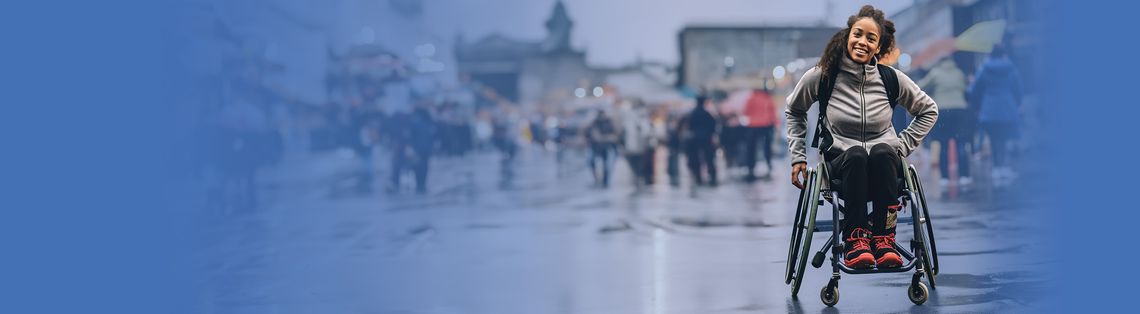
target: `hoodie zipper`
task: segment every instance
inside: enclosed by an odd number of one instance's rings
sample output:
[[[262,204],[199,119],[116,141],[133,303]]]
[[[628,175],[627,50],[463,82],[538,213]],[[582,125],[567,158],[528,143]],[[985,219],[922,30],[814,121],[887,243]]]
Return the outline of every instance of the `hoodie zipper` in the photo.
[[[864,149],[867,150],[866,139],[866,104],[864,92],[865,88],[865,84],[867,73],[866,66],[860,66],[862,70],[861,84],[859,89],[861,104],[861,132],[861,143]]]

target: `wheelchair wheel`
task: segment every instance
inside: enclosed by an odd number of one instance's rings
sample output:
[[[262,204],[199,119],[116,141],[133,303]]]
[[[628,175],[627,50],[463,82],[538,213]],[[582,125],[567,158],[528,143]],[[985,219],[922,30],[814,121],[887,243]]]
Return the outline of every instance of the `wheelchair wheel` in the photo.
[[[917,194],[922,211],[922,215],[925,219],[926,235],[925,237],[926,249],[929,265],[927,265],[927,272],[931,273],[932,288],[933,286],[933,277],[939,273],[939,268],[936,243],[935,236],[932,224],[932,221],[926,199],[925,192],[917,173],[912,173],[918,194]]]
[[[936,276],[938,272],[937,263],[936,247],[934,238],[933,229],[923,189],[921,183],[913,166],[909,169],[911,180],[914,185],[913,189],[914,195],[912,199],[913,214],[916,232],[915,237],[921,243],[922,247],[916,248],[916,255],[920,255],[922,259],[922,266],[933,289],[936,289]]]
[[[823,287],[820,294],[821,300],[827,307],[832,307],[838,303],[839,299],[839,289],[837,285],[833,284],[828,284]]]
[[[815,227],[817,211],[819,206],[819,198],[821,186],[820,182],[820,173],[816,168],[809,170],[809,184],[807,188],[810,188],[807,198],[808,210],[808,215],[805,220],[805,227],[802,232],[803,234],[801,253],[797,258],[796,273],[792,282],[792,298],[797,297],[802,282],[808,259],[811,253],[811,244],[813,232]]]
[[[800,190],[793,224],[786,265],[785,280],[785,284],[791,283],[795,273],[795,267],[803,234],[803,228],[804,220],[807,210],[807,204],[806,197],[808,196],[810,188],[805,186],[805,188]],[[809,182],[805,182],[807,185]]]
[[[927,301],[929,294],[927,287],[922,283],[920,282],[916,284],[911,284],[908,288],[908,298],[916,305],[921,305]]]

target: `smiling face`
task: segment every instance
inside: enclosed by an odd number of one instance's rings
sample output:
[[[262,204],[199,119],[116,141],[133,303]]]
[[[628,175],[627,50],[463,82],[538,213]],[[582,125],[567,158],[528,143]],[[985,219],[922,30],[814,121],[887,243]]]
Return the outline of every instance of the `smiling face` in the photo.
[[[861,64],[866,64],[870,62],[875,54],[879,53],[880,33],[880,29],[876,22],[870,18],[861,18],[854,23],[848,36],[847,47],[847,55],[854,61]]]

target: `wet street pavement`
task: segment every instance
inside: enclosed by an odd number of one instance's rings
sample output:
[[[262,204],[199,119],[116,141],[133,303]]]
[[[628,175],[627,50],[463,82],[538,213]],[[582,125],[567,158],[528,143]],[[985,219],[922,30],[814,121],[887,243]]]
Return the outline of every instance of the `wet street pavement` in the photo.
[[[497,155],[487,154],[434,160],[428,195],[415,195],[407,186],[400,194],[358,193],[352,187],[352,176],[361,161],[335,154],[289,161],[262,176],[260,209],[246,213],[204,213],[199,265],[205,274],[199,303],[204,313],[677,313],[871,312],[914,313],[1038,312],[1047,286],[1043,270],[1050,262],[1039,257],[1045,248],[1030,235],[1049,231],[1033,218],[1035,205],[1016,190],[987,194],[983,185],[948,200],[934,182],[927,182],[940,258],[938,285],[925,305],[915,306],[907,299],[906,289],[911,273],[843,276],[840,282],[841,297],[836,308],[827,308],[819,301],[819,291],[828,281],[830,270],[809,268],[798,300],[791,297],[783,276],[796,190],[787,181],[787,162],[779,160],[772,179],[745,184],[732,175],[717,188],[670,187],[661,162],[657,184],[645,191],[635,191],[624,164],[617,164],[615,181],[609,189],[594,188],[582,158],[568,158],[560,174],[552,153],[534,150],[520,156],[516,178],[507,184],[500,181]],[[813,249],[822,245],[829,233],[815,233]],[[380,166],[376,187],[388,177]],[[821,211],[820,221],[830,219],[830,210]],[[910,232],[901,232],[899,242],[910,240]],[[926,181],[936,172],[923,170]]]

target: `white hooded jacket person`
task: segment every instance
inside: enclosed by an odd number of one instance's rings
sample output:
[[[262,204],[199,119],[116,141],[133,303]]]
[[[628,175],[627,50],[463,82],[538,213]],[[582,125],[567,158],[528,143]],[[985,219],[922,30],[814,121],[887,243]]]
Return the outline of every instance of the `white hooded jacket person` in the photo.
[[[650,148],[656,146],[653,126],[650,123],[647,118],[642,116],[634,110],[627,106],[622,109],[620,120],[622,124],[622,130],[621,146],[625,154],[641,154]]]

